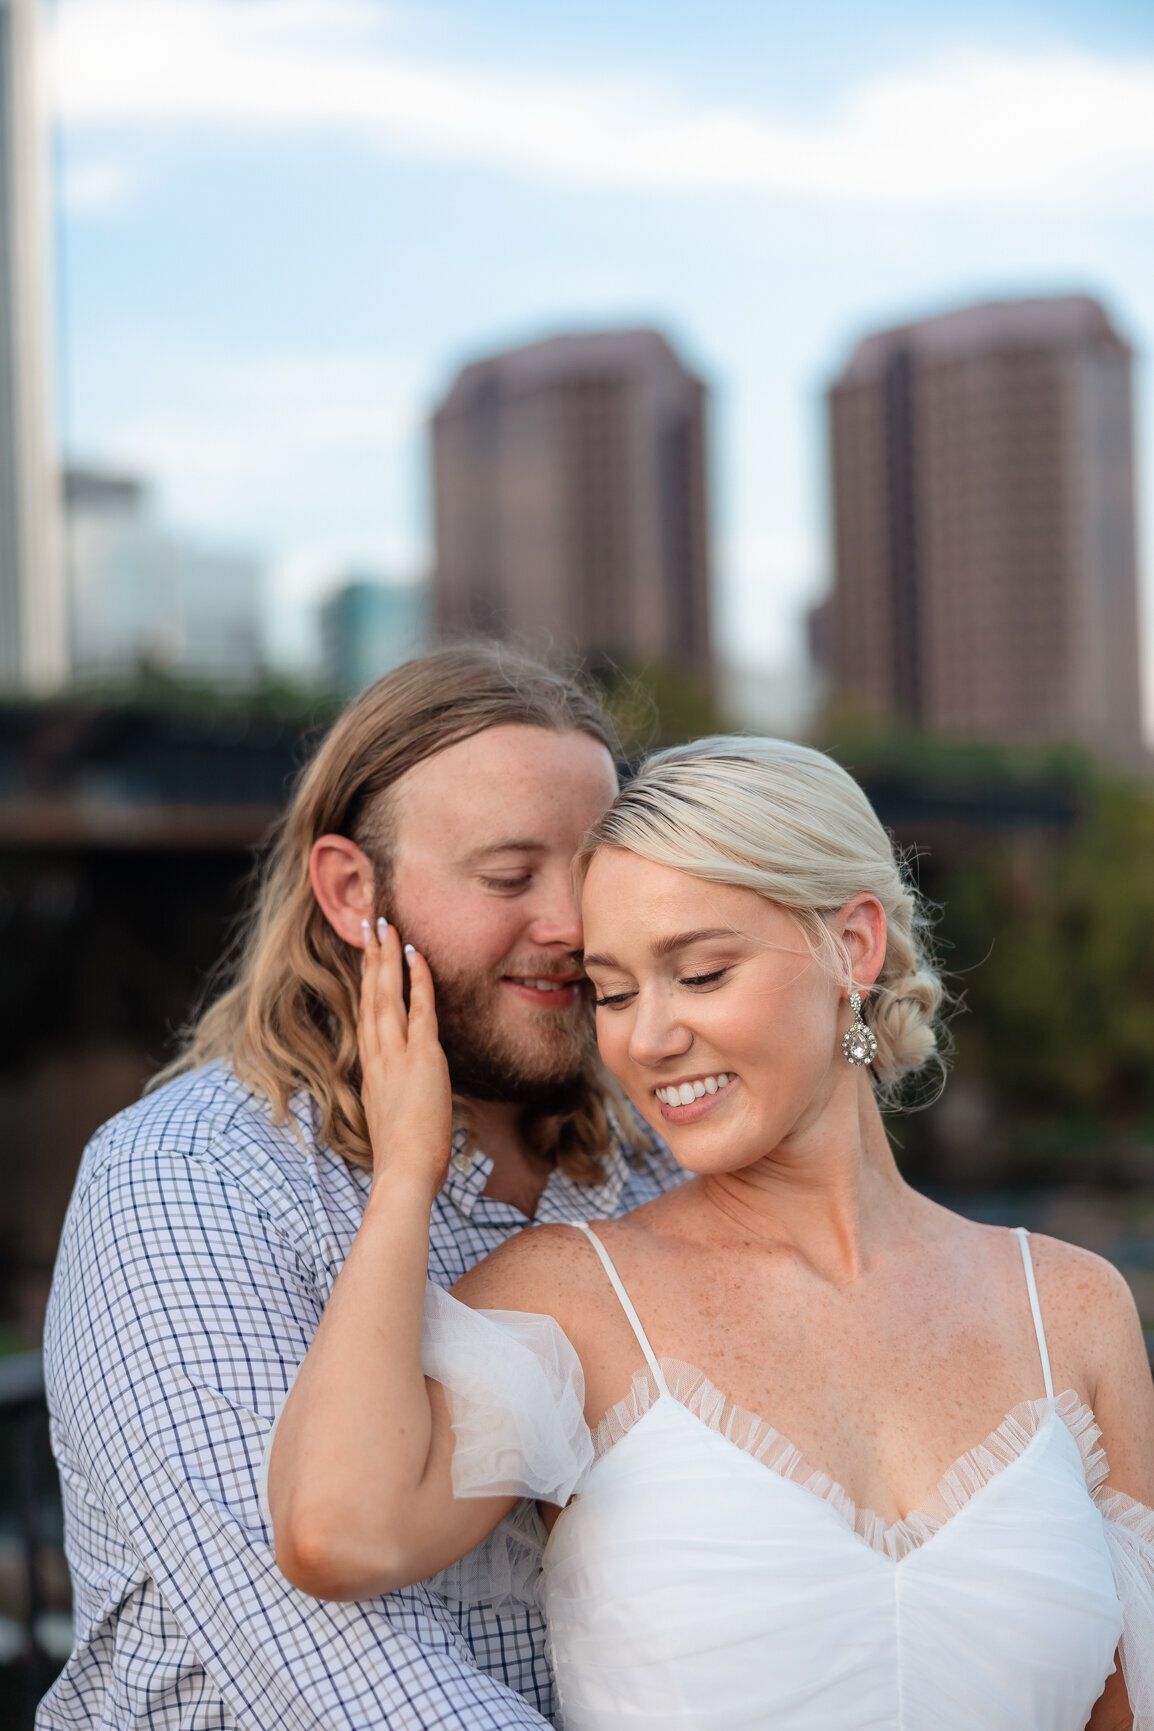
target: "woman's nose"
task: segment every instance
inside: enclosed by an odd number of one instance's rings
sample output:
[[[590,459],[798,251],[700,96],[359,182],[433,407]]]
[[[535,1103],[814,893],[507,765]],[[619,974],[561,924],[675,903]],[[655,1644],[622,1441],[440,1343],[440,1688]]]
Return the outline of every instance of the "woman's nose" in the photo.
[[[671,1058],[683,1055],[692,1043],[692,1033],[672,1014],[666,995],[662,992],[646,993],[643,988],[638,995],[630,1034],[629,1051],[632,1062],[648,1067],[655,1067]]]

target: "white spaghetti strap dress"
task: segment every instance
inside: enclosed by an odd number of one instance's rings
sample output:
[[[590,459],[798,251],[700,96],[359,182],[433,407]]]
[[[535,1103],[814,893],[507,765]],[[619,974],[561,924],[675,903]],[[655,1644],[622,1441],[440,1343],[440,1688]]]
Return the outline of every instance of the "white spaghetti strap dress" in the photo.
[[[582,1417],[583,1377],[572,1346],[553,1319],[507,1312],[473,1312],[434,1287],[426,1303],[425,1369],[446,1387],[455,1430],[454,1489],[459,1496],[502,1490],[566,1505],[544,1548],[540,1588],[565,1731],[1030,1731],[1081,1731],[1120,1651],[1137,1731],[1154,1731],[1154,1512],[1111,1490],[1094,1417],[1071,1390],[1055,1396],[1026,1232],[1019,1233],[1045,1388],[950,1468],[927,1506],[888,1526],[806,1462],[770,1424],[735,1407],[694,1367],[657,1358],[597,1234],[583,1225],[634,1329],[645,1362],[629,1394],[590,1435]],[[528,1597],[535,1572],[531,1520],[523,1513],[437,1583],[461,1598]]]

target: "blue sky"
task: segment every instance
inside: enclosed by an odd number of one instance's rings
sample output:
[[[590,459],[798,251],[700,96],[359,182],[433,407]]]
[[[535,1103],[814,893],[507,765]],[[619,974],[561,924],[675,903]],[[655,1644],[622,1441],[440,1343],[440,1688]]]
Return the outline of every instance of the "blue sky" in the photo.
[[[1144,357],[1154,335],[1154,6],[1057,0],[1050,4],[775,3],[594,0],[564,7],[500,0],[55,0],[53,64],[58,118],[60,417],[75,455],[137,467],[156,479],[158,508],[189,531],[267,554],[272,645],[282,661],[305,664],[315,644],[315,600],[347,566],[372,566],[407,580],[430,558],[424,421],[457,364],[479,352],[562,327],[656,322],[712,384],[712,469],[719,639],[730,659],[772,672],[797,660],[802,613],[829,580],[821,390],[863,330],[981,296],[1074,290],[1100,294]],[[1143,495],[1154,496],[1149,383],[1140,361]]]

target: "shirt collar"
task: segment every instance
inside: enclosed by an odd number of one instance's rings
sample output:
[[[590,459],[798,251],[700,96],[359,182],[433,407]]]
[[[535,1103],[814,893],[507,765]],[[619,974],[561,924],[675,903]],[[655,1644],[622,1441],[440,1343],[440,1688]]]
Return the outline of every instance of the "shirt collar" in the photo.
[[[541,1197],[535,1218],[538,1223],[612,1217],[619,1207],[629,1173],[629,1166],[620,1135],[613,1125],[605,1163],[605,1179],[598,1185],[579,1184],[557,1169],[551,1173]],[[493,1167],[493,1161],[479,1149],[465,1153],[467,1134],[462,1128],[454,1131],[448,1175],[440,1195],[465,1218],[471,1219]],[[510,1207],[510,1215],[518,1212]]]
[[[475,1204],[480,1197],[494,1163],[477,1148],[466,1154],[467,1131],[459,1127],[453,1134],[448,1174],[440,1195],[467,1219],[471,1218]]]

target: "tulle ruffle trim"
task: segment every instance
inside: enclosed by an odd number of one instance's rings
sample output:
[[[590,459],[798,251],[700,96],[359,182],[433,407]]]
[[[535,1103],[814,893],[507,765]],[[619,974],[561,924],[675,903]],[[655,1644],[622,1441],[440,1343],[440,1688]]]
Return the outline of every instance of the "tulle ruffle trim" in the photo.
[[[1133,1717],[1134,1731],[1154,1731],[1154,1510],[1103,1484],[1095,1500],[1104,1520],[1106,1537],[1124,1621],[1120,1650],[1121,1664]]]
[[[924,1506],[889,1524],[873,1510],[859,1506],[833,1477],[811,1467],[793,1444],[766,1421],[731,1402],[699,1369],[678,1360],[660,1360],[669,1395],[702,1423],[771,1470],[829,1504],[869,1547],[897,1562],[931,1538],[985,1486],[1023,1455],[1052,1415],[1062,1420],[1079,1449],[1089,1492],[1096,1493],[1109,1470],[1093,1414],[1074,1391],[1021,1403],[976,1447],[966,1452],[949,1468]],[[630,1394],[608,1411],[592,1433],[597,1458],[619,1443],[662,1396],[652,1371],[646,1367],[636,1373]]]
[[[535,1502],[520,1501],[479,1546],[429,1580],[427,1585],[447,1600],[464,1605],[486,1604],[499,1612],[511,1613],[528,1607],[541,1610],[542,1562],[547,1533]]]

